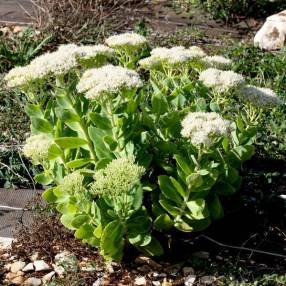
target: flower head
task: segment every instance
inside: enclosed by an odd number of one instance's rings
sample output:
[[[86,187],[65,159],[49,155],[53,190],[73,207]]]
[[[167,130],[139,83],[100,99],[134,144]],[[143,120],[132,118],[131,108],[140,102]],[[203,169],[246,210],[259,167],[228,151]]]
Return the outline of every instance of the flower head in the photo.
[[[245,81],[242,75],[239,74],[232,71],[224,71],[213,68],[209,68],[201,73],[199,79],[201,81],[208,87],[213,89],[219,92],[224,92],[238,87],[244,84]]]
[[[136,164],[134,156],[129,158],[122,158],[116,159],[110,162],[105,168],[100,170],[95,173],[94,177],[95,181],[92,185],[91,190],[94,194],[101,196],[114,197],[122,195],[120,194],[128,193],[135,185],[139,183],[142,176],[145,170],[144,168]]]
[[[49,52],[42,55],[32,60],[30,64],[24,67],[17,67],[13,69],[6,75],[5,79],[9,87],[22,86],[30,82],[47,78],[54,76],[64,75],[68,73],[73,69],[80,66],[79,60],[83,59],[84,60],[96,59],[100,56],[104,58],[110,58],[113,54],[113,50],[103,45],[87,46],[78,46],[74,44],[68,44],[59,46],[58,50],[54,52]]]
[[[109,47],[119,49],[137,49],[141,48],[147,44],[147,40],[144,36],[134,33],[133,33],[127,32],[129,33],[124,33],[117,35],[116,35],[111,36],[105,40],[106,43]]]
[[[82,189],[83,185],[84,176],[77,171],[74,172],[69,174],[64,177],[62,182],[61,184],[61,188],[71,193],[78,191]]]
[[[268,88],[264,88],[258,87],[252,85],[248,85],[246,86],[241,88],[239,92],[239,95],[242,100],[248,102],[252,103],[254,105],[262,107],[272,107],[274,106],[283,104],[283,102],[274,91]]]
[[[78,57],[85,60],[94,59],[100,56],[107,57],[105,58],[109,58],[113,57],[114,53],[114,50],[104,45],[88,45],[86,46],[79,46],[77,51],[78,53]]]
[[[199,58],[205,55],[204,51],[198,47],[192,47],[188,49],[185,48],[181,46],[175,46],[177,47],[169,48],[161,47],[153,49],[151,52],[151,56],[147,58],[141,60],[139,63],[143,68],[150,69],[154,68],[163,64],[165,64],[171,66],[176,66],[182,64],[187,63],[195,59],[195,58]]]
[[[52,139],[46,135],[44,134],[39,134],[37,135],[33,135],[26,139],[26,143],[23,148],[23,152],[26,157],[30,158],[36,163],[41,163],[47,160],[48,160],[48,150],[52,143]]]
[[[230,121],[224,119],[218,114],[214,112],[192,112],[185,117],[182,122],[182,129],[181,133],[183,137],[188,138],[194,145],[198,145],[202,144],[208,146],[212,145],[215,139],[224,136],[228,135],[230,131]]]
[[[202,59],[202,60],[206,65],[207,67],[211,67],[220,69],[224,69],[229,68],[232,64],[232,60],[226,58],[222,56],[207,56]]]
[[[86,92],[86,97],[90,99],[95,99],[104,95],[117,93],[124,89],[136,89],[142,86],[142,82],[137,72],[124,68],[120,66],[107,65],[102,67],[88,70],[83,74],[77,86],[77,90],[80,92]]]
[[[27,66],[25,67],[16,67],[9,71],[7,75],[3,79],[7,82],[7,86],[11,88],[21,86],[23,86],[29,83],[32,79],[33,78],[31,70]]]
[[[203,49],[197,46],[190,46],[192,47],[188,47],[190,48],[188,49],[193,56],[193,57],[197,58],[201,58],[206,56],[207,55]]]

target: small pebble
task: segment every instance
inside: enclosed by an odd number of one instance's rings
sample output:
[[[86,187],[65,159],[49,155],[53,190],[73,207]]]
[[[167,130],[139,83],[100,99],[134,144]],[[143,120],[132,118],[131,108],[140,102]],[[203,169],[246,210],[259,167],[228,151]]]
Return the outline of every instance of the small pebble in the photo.
[[[55,275],[55,271],[53,271],[49,273],[42,277],[43,282],[46,283],[50,281],[54,276]]]
[[[38,271],[42,271],[49,270],[50,268],[50,266],[43,260],[36,260],[35,262],[34,260],[34,265],[36,273]]]
[[[188,275],[190,276],[186,277],[184,284],[186,286],[193,286],[195,282],[196,278],[196,275]]]
[[[17,272],[22,270],[25,267],[26,263],[22,261],[17,261],[13,263],[12,262],[10,269],[11,272],[13,273],[17,273]]]
[[[28,279],[24,281],[24,286],[38,286],[42,284],[42,283],[41,279],[33,277],[32,277],[28,278]]]
[[[147,281],[146,281],[145,277],[136,277],[134,283],[135,285],[139,286],[143,286],[147,285]]]
[[[34,264],[32,263],[28,263],[22,270],[23,272],[27,272],[35,270],[34,269]]]

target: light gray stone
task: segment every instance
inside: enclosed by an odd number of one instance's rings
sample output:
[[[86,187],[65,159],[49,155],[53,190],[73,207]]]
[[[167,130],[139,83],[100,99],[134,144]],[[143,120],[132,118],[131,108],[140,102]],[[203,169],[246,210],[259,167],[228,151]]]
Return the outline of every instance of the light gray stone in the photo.
[[[49,270],[52,268],[43,260],[36,260],[35,262],[34,260],[34,265],[36,273],[38,271],[44,271]]]
[[[17,261],[13,263],[12,263],[10,267],[10,271],[13,273],[17,273],[17,272],[22,270],[25,267],[26,263],[22,261]]]
[[[187,286],[193,286],[194,284],[196,279],[196,275],[192,275],[194,274],[187,276],[185,279],[184,285]]]
[[[56,255],[54,260],[56,265],[64,267],[65,271],[70,272],[77,272],[79,267],[77,257],[72,253],[68,251],[64,251]]]
[[[28,278],[28,279],[24,281],[24,286],[40,286],[42,283],[41,279],[33,277],[32,277]]]
[[[147,281],[146,281],[145,277],[141,276],[143,277],[136,277],[134,283],[135,285],[139,286],[143,286],[147,285]]]
[[[274,50],[278,50],[282,48],[285,44],[286,38],[286,10],[268,17],[266,21],[262,27],[257,33],[255,36],[254,40],[254,44],[262,49],[270,51]]]
[[[34,264],[32,263],[28,263],[22,270],[23,272],[27,272],[35,270],[34,269]]]
[[[51,281],[51,280],[55,275],[55,271],[51,271],[51,272],[43,276],[42,279],[43,282],[46,283],[50,281]]]

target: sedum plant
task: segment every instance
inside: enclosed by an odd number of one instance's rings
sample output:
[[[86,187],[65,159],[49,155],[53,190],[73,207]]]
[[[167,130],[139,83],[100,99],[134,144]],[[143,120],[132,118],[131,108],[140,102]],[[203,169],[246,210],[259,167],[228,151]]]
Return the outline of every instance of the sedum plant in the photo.
[[[220,197],[231,195],[239,188],[241,180],[239,173],[240,166],[253,155],[256,130],[263,115],[262,109],[281,104],[275,93],[265,89],[247,86],[242,76],[228,70],[233,62],[221,56],[210,57],[199,47],[154,48],[150,54],[147,40],[143,37],[132,33],[113,36],[105,41],[107,45],[87,46],[68,45],[60,46],[57,51],[40,56],[24,67],[12,69],[6,76],[8,86],[20,89],[27,97],[26,111],[31,120],[31,136],[27,140],[22,152],[37,165],[41,165],[43,172],[36,175],[35,180],[48,187],[43,194],[44,198],[55,206],[60,215],[63,225],[74,232],[75,237],[99,249],[105,259],[120,261],[128,244],[149,255],[160,255],[164,252],[157,234],[174,228],[185,233],[203,230],[213,221],[224,216]]]

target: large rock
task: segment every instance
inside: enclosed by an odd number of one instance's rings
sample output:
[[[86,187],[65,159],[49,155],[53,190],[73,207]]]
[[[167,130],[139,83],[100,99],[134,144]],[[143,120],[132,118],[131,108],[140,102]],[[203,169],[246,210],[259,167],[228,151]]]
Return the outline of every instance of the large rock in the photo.
[[[281,12],[272,16],[268,17],[266,21],[262,27],[257,33],[254,39],[254,44],[262,49],[270,51],[272,50],[276,50],[280,49],[285,45],[286,39],[286,10],[285,10]]]

